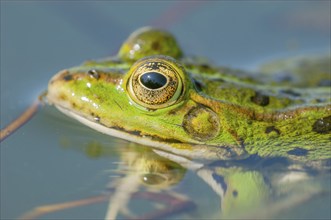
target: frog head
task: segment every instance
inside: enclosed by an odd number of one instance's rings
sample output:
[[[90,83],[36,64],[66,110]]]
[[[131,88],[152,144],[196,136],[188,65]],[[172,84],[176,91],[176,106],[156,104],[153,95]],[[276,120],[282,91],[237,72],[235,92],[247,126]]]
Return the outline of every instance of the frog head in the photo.
[[[189,73],[185,69],[178,60],[183,55],[174,38],[169,32],[145,28],[132,34],[122,46],[117,57],[100,61],[89,61],[79,66],[61,71],[52,78],[49,83],[47,98],[49,102],[68,115],[77,119],[87,125],[104,133],[131,141],[143,144],[188,156],[206,158],[227,158],[240,157],[244,154],[240,145],[230,133],[220,136],[221,125],[218,114],[211,107],[207,107],[208,102],[204,103],[197,100],[208,100],[200,96]],[[226,145],[220,144],[220,137]]]
[[[262,84],[250,77],[242,77],[243,73],[214,67],[183,56],[176,40],[169,32],[150,28],[143,28],[132,34],[124,43],[116,56],[103,60],[86,62],[79,66],[61,71],[52,78],[49,83],[47,97],[48,101],[66,114],[95,129],[106,134],[192,158],[215,159],[240,159],[249,155],[256,154],[264,157],[271,156],[280,156],[298,160],[310,160],[331,159],[331,152],[328,148],[331,136],[331,115],[330,90],[326,87],[305,89],[271,84]]]

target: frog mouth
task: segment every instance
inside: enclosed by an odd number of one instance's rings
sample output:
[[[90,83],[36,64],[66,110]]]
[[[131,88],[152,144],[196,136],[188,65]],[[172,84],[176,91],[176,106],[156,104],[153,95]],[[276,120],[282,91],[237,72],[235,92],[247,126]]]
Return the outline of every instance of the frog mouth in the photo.
[[[56,105],[56,108],[66,115],[74,119],[95,130],[105,134],[139,144],[146,146],[148,146],[183,157],[186,157],[192,159],[215,160],[224,159],[228,160],[231,159],[241,159],[247,155],[242,152],[239,155],[237,151],[236,153],[238,147],[232,146],[219,146],[202,144],[188,143],[184,143],[174,139],[168,140],[164,140],[160,138],[147,136],[141,136],[139,132],[134,132],[128,131],[122,128],[116,127],[110,127],[106,126],[99,122],[97,122],[91,118],[87,118],[62,106]]]

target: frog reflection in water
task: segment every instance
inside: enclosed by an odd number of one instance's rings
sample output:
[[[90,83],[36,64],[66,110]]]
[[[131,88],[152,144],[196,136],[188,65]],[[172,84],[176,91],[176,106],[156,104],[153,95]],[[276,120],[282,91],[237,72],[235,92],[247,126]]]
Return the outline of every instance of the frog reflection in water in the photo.
[[[191,160],[201,159],[208,160],[240,160],[253,155],[263,158],[280,157],[309,164],[322,164],[330,160],[331,119],[330,74],[330,57],[310,60],[306,59],[283,64],[281,70],[290,70],[294,75],[283,78],[277,76],[277,69],[268,72],[275,74],[254,75],[225,68],[213,66],[200,59],[184,56],[174,37],[168,32],[151,28],[142,28],[132,34],[122,46],[117,56],[98,61],[88,61],[79,66],[61,71],[50,80],[47,95],[47,101],[66,114],[76,119],[90,127],[106,134],[151,147],[160,155],[164,151]],[[217,168],[217,172],[222,176],[229,189],[233,186],[239,186],[231,192],[234,197],[245,194],[237,191],[242,187],[239,182],[246,181],[246,188],[251,186],[255,189],[245,190],[247,192],[261,192],[252,197],[257,204],[262,204],[270,192],[261,173],[234,169]],[[216,189],[219,194],[223,194],[223,210],[231,210],[231,199],[227,199],[226,194]],[[213,187],[212,175],[206,175],[200,170],[201,177]],[[252,200],[238,200],[245,206],[250,207]]]
[[[185,160],[177,156],[158,151],[154,152],[151,149],[141,145],[133,145],[125,151],[121,151],[122,165],[127,172],[123,178],[115,181],[114,187],[116,193],[111,197],[107,214],[105,219],[115,219],[119,213],[119,211],[128,210],[130,194],[139,191],[139,186],[143,185],[149,191],[164,191],[168,194],[173,196],[182,202],[188,202],[189,198],[181,192],[177,192],[173,191],[177,184],[180,184],[187,170],[193,171],[204,180],[207,184],[211,186],[215,193],[220,198],[221,210],[221,214],[218,209],[214,215],[225,218],[232,217],[242,217],[248,214],[258,216],[259,210],[268,206],[274,203],[270,184],[265,181],[266,176],[254,170],[244,169],[237,167],[207,166],[193,161]],[[155,153],[160,153],[160,154],[166,157],[161,157]],[[203,199],[203,195],[200,195],[199,199]],[[209,198],[210,202],[216,199]],[[216,182],[221,178],[221,183]],[[280,213],[272,213],[270,216]],[[119,170],[123,170],[122,166]],[[287,190],[286,194],[290,194]]]
[[[145,146],[132,143],[126,146],[108,146],[96,141],[92,141],[88,145],[82,144],[66,144],[66,147],[75,148],[86,153],[90,157],[94,158],[119,156],[121,160],[115,172],[120,175],[112,178],[108,189],[112,192],[109,201],[109,205],[105,219],[114,219],[121,217],[137,219],[137,216],[130,211],[131,198],[137,196],[139,192],[150,192],[152,196],[156,196],[154,204],[167,203],[163,210],[159,207],[156,211],[152,211],[150,215],[146,213],[138,219],[144,219],[153,216],[157,219],[175,214],[184,214],[196,207],[195,203],[199,204],[199,200],[205,200],[207,195],[210,202],[209,206],[215,207],[215,202],[221,205],[207,217],[218,218],[268,218],[277,216],[281,213],[294,207],[303,201],[321,192],[322,188],[316,180],[310,181],[305,171],[297,171],[282,170],[277,166],[275,170],[272,166],[264,167],[264,171],[257,167],[244,167],[238,163],[233,163],[229,161],[225,164],[205,164],[161,151]],[[187,181],[182,181],[187,172],[193,172],[208,184],[216,194],[212,197],[205,193],[198,193],[198,201],[186,195],[185,185]],[[53,206],[65,208],[65,204],[42,206],[24,215],[20,219],[33,219],[44,214],[43,210],[54,210]],[[76,204],[86,205],[87,203],[72,202]],[[274,171],[270,173],[270,167]],[[216,197],[220,199],[218,203]],[[287,203],[283,201],[292,201]]]

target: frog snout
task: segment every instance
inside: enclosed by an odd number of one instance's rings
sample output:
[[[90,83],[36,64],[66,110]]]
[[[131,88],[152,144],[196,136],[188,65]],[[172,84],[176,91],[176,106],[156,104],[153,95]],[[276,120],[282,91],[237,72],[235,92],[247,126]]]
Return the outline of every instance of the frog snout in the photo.
[[[49,82],[49,86],[60,80],[67,78],[70,76],[69,71],[65,69],[66,70],[63,70],[54,75]]]

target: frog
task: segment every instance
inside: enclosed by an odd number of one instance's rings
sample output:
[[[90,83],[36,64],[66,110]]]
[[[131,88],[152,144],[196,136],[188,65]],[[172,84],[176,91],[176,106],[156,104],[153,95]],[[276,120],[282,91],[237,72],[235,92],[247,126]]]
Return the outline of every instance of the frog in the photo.
[[[254,156],[265,158],[279,157],[302,162],[329,161],[331,157],[331,97],[330,86],[325,82],[331,82],[329,57],[316,69],[316,65],[297,65],[294,74],[299,74],[301,69],[309,73],[304,77],[298,76],[275,81],[275,68],[268,74],[256,75],[240,70],[217,66],[199,57],[185,56],[176,38],[166,30],[150,27],[143,27],[133,32],[124,42],[116,55],[104,59],[87,61],[80,65],[62,70],[53,76],[49,82],[46,98],[49,104],[54,106],[65,114],[98,131],[108,135],[191,159],[204,160],[239,160]],[[304,78],[313,78],[314,74],[321,78],[317,80],[305,80]],[[300,79],[298,84],[295,79]]]

